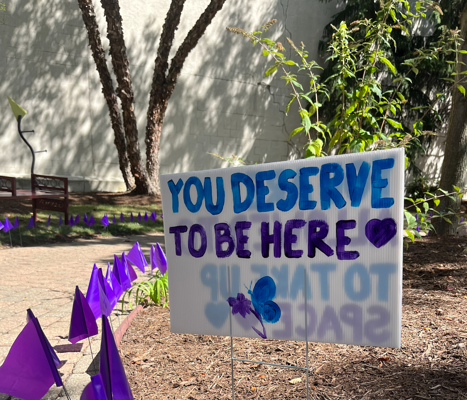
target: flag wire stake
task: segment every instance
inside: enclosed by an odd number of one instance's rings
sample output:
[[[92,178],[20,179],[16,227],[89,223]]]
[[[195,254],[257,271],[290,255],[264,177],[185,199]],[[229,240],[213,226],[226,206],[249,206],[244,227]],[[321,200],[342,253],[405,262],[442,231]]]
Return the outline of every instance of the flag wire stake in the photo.
[[[68,393],[64,384],[62,383],[64,391],[68,400],[72,400],[71,399]]]
[[[12,244],[11,229],[7,232],[9,232],[10,242],[10,247],[12,248],[13,247]]]
[[[232,325],[232,314],[229,305],[229,314],[230,334],[230,338],[231,360],[231,375],[232,395],[232,399],[235,400],[234,368],[233,361],[234,363],[233,350],[233,346]],[[228,266],[228,287],[229,297],[231,297],[231,281],[230,270],[230,266]]]
[[[92,350],[91,342],[89,336],[88,337],[89,346],[92,358],[92,361],[94,361],[94,358]]]

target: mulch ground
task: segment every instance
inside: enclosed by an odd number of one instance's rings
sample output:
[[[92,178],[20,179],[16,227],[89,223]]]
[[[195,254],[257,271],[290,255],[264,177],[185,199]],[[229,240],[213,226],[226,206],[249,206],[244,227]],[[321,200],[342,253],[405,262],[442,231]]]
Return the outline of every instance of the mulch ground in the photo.
[[[404,278],[402,328],[402,348],[398,349],[309,343],[310,374],[310,399],[467,399],[467,367],[466,363],[467,321],[467,238],[452,237],[443,239],[431,237],[411,245],[404,253]],[[230,338],[209,336],[171,334],[169,309],[149,306],[138,315],[124,337],[120,348],[120,352],[135,399],[231,399]],[[236,362],[234,368],[236,399],[306,399],[306,376],[304,372],[255,364]],[[235,357],[281,364],[305,366],[305,344],[300,342],[248,339],[234,339]],[[301,381],[291,384],[290,381],[301,377]]]

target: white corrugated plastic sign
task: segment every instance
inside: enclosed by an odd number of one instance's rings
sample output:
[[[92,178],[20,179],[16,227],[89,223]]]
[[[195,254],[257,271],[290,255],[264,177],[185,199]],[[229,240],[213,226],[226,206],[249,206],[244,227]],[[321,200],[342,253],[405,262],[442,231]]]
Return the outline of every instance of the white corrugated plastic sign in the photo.
[[[239,337],[305,340],[305,307],[307,315],[309,341],[396,347],[400,346],[401,328],[404,166],[404,150],[396,149],[250,166],[165,175],[161,177],[166,252],[168,264],[172,332],[226,336],[230,334],[229,313],[232,313],[233,335]]]

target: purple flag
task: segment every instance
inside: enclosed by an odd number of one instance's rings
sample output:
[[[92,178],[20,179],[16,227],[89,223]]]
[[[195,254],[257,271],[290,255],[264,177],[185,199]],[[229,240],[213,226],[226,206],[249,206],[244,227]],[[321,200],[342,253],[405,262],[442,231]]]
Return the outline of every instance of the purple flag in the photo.
[[[101,376],[105,392],[108,399],[116,399],[133,400],[133,396],[124,370],[108,320],[106,317],[102,317],[102,335],[100,353],[100,358],[99,373]]]
[[[100,315],[110,315],[112,310],[103,288],[101,286],[98,275],[98,270],[95,263],[93,269],[91,276],[86,296],[86,299],[94,315],[96,320],[102,316]]]
[[[106,274],[106,280],[110,286],[114,293],[118,303],[118,301],[123,293],[123,290],[120,284],[110,268],[110,263],[108,263],[108,266]]]
[[[78,213],[75,218],[75,225],[77,225],[80,221],[80,217]]]
[[[156,222],[157,216],[157,212],[155,211],[151,213],[150,218],[153,222]]]
[[[69,222],[69,226],[72,227],[76,224],[75,223],[72,215],[70,215]]]
[[[165,255],[159,243],[156,243],[156,246],[154,254],[155,258],[155,263],[157,266],[162,275],[166,275],[165,274],[167,270],[167,260]]]
[[[109,314],[104,314],[108,317],[117,303],[118,299],[116,298],[115,294],[110,285],[105,279],[104,281],[103,273],[101,268],[99,268],[98,273],[99,282],[108,300],[110,306],[110,310]]]
[[[161,219],[163,219],[163,214],[161,212]]]
[[[126,258],[124,251],[121,258],[122,264],[128,277],[130,278],[131,282],[132,282],[137,279],[137,275],[132,266]]]
[[[130,222],[134,222],[134,217],[131,211],[130,218]]]
[[[16,397],[28,400],[40,400],[47,392],[54,382],[59,386],[63,385],[60,375],[57,370],[51,352],[56,356],[55,351],[47,346],[48,341],[39,325],[37,318],[32,317],[15,340],[3,364],[0,368],[0,393],[6,394]]]
[[[1,231],[4,227],[3,223],[0,221],[0,229]]]
[[[124,267],[120,261],[117,255],[114,255],[114,260],[113,267],[112,271],[121,286],[122,290],[126,290],[130,288],[131,288],[131,282],[129,276],[126,272],[125,268]]]
[[[98,334],[98,329],[95,317],[84,296],[77,286],[76,286],[74,299],[71,317],[71,321],[68,340],[73,344],[74,344],[81,340]]]
[[[123,224],[124,220],[124,216],[122,212],[120,215],[120,222],[122,222]]]
[[[136,242],[126,256],[127,260],[137,267],[144,273],[145,273],[145,267],[149,265],[148,264],[142,251],[138,242]]]
[[[93,216],[94,215],[91,215],[88,221],[88,226],[90,227],[94,225],[95,221],[95,220]]]
[[[18,215],[15,219],[13,226],[12,230],[13,229],[15,229],[19,227],[19,219]]]
[[[86,212],[83,218],[83,222],[86,224],[88,224],[88,218]]]
[[[113,224],[114,224],[118,223],[116,222],[116,218],[115,215],[113,215],[113,219],[112,220]]]
[[[101,220],[100,222],[101,222],[104,227],[107,227],[109,225],[109,221],[107,215],[104,215]]]
[[[62,221],[62,217],[60,214],[59,219],[59,221],[58,225],[61,226],[63,222]]]
[[[28,223],[27,228],[27,229],[31,229],[35,227],[35,223],[34,216],[32,215]]]
[[[6,216],[3,228],[3,230],[5,233],[11,230],[12,228],[13,230],[13,226],[10,222]]]
[[[49,215],[48,218],[46,225],[48,228],[50,226],[51,220],[51,215]]]
[[[142,221],[142,217],[140,212],[139,211],[138,215],[137,219],[138,217],[138,222],[141,223]]]
[[[91,382],[88,383],[84,389],[80,397],[80,400],[109,400],[106,395],[101,376],[102,375],[98,374],[91,377]]]
[[[147,212],[145,212],[144,219],[145,222],[149,221],[148,220],[148,216]]]

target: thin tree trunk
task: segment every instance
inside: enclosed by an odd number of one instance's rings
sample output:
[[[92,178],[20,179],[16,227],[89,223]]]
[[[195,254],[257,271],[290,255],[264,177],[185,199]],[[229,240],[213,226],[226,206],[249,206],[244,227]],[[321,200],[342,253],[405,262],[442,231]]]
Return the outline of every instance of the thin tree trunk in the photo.
[[[135,183],[132,175],[126,147],[126,142],[120,115],[119,108],[113,85],[112,79],[106,63],[105,52],[101,44],[100,35],[93,5],[92,0],[77,0],[81,11],[83,20],[87,30],[89,43],[102,86],[102,91],[107,103],[109,114],[114,135],[114,141],[118,153],[119,165],[127,190],[133,190]]]
[[[467,98],[455,87],[453,93],[451,111],[446,141],[443,164],[441,173],[440,188],[449,192],[453,192],[453,186],[464,187],[465,181],[467,162]],[[453,222],[451,224],[439,218],[436,222],[435,227],[438,234],[443,235],[456,234],[458,222],[456,217],[448,217]],[[447,211],[452,210],[459,213],[461,200],[458,196],[453,196],[457,199],[454,201],[447,198],[442,198],[439,208],[440,211]],[[460,18],[461,34],[464,41],[461,47],[462,50],[467,50],[467,5],[463,10]],[[457,69],[458,73],[464,72],[467,68],[458,62]],[[459,54],[461,62],[467,63],[467,55]],[[465,84],[463,88],[467,88]]]
[[[113,67],[118,83],[117,94],[121,100],[122,106],[123,122],[125,131],[128,157],[130,162],[132,173],[135,179],[135,193],[144,194],[154,194],[154,186],[149,180],[142,162],[138,139],[138,133],[134,107],[134,96],[124,38],[119,4],[118,0],[100,0],[105,13],[107,24],[107,34],[110,44],[110,51]]]
[[[168,103],[171,96],[184,63],[191,50],[195,47],[216,14],[223,6],[226,0],[212,0],[188,34],[172,60],[168,72],[168,59],[175,31],[178,26],[183,8],[184,0],[173,0],[166,18],[161,36],[154,72],[147,115],[147,123],[145,139],[146,147],[146,167],[150,180],[154,183],[156,192],[160,194],[159,165],[159,156],[160,142],[164,118]]]

